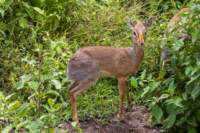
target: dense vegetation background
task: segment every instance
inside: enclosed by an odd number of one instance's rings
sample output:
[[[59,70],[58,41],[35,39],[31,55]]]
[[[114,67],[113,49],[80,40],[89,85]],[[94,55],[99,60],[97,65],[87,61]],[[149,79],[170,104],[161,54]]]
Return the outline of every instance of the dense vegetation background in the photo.
[[[152,17],[155,18],[152,25],[148,30],[145,46],[145,58],[142,66],[137,75],[130,77],[130,94],[135,104],[147,105],[150,111],[153,124],[158,125],[166,132],[182,132],[195,133],[200,131],[200,60],[200,5],[198,0],[127,0],[0,0],[0,97],[0,131],[6,132],[13,128],[17,129],[24,127],[31,131],[38,132],[43,128],[52,128],[65,121],[71,119],[71,114],[68,95],[67,92],[69,83],[65,71],[68,60],[77,49],[84,46],[91,46],[100,45],[118,47],[126,47],[131,45],[131,32],[127,26],[127,16],[134,20],[145,20]],[[85,93],[80,96],[78,100],[81,120],[92,118],[106,122],[112,114],[117,111],[118,95],[117,84],[116,80],[108,78],[103,78],[93,87]],[[177,24],[179,29],[180,27],[191,36],[191,40],[185,42],[176,38],[180,35],[180,30],[175,30],[169,34],[167,31],[167,25],[171,17],[179,10],[184,7],[189,7],[192,11],[183,15],[181,23]],[[163,66],[160,60],[160,52],[162,47],[167,47],[170,51],[170,61],[167,65]]]

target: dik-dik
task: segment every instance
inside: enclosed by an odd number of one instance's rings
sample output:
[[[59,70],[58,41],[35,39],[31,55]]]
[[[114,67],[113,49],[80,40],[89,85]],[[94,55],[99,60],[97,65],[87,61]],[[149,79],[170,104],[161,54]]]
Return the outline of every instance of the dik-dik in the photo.
[[[167,30],[169,34],[173,34],[173,31],[177,31],[175,32],[179,33],[178,38],[179,40],[186,41],[191,39],[191,36],[187,33],[185,32],[183,27],[178,27],[181,25],[179,24],[182,20],[182,15],[184,14],[188,14],[192,11],[191,10],[190,8],[183,8],[177,12],[169,21],[168,25]],[[170,62],[170,49],[166,48],[162,48],[161,53],[162,68],[163,66],[164,68],[165,63]]]
[[[139,21],[133,23],[129,20],[128,24],[130,28],[133,32],[133,42],[132,47],[124,48],[118,48],[98,46],[81,48],[73,55],[68,64],[68,78],[73,81],[69,89],[69,93],[71,106],[72,110],[72,115],[73,120],[79,123],[76,100],[78,95],[89,88],[90,86],[94,85],[100,76],[105,76],[114,77],[118,80],[119,98],[119,111],[117,116],[120,118],[123,114],[123,103],[124,99],[127,94],[127,80],[129,75],[134,74],[138,71],[140,65],[143,59],[144,53],[143,48],[145,36],[147,22],[146,24]]]
[[[185,14],[189,14],[191,12],[190,8],[183,8],[175,14],[170,20],[168,24],[168,31],[170,34],[174,31],[172,30],[177,30],[175,31],[180,33],[178,37],[178,38],[183,41],[186,41],[192,38],[190,36],[189,34],[185,32],[183,27],[180,27],[180,24],[179,24],[182,20],[182,15]]]

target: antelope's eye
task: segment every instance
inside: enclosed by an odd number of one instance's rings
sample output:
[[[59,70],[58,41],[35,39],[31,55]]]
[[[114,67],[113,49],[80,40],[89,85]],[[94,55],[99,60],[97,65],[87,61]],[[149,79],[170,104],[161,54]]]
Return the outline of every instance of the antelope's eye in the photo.
[[[136,32],[133,32],[133,35],[136,36]]]

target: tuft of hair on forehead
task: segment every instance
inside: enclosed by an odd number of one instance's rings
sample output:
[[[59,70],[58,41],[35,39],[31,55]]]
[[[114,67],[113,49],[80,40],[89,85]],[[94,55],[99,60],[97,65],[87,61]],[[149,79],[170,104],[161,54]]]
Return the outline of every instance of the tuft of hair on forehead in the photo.
[[[148,27],[150,27],[150,26],[155,18],[156,17],[152,17],[144,21],[138,20],[133,21],[129,18],[127,18],[128,25],[129,29],[132,29],[130,30],[134,31],[138,32],[143,33],[147,31]]]
[[[143,22],[139,21],[138,20],[135,26],[134,25],[134,30],[136,30],[138,32],[145,32],[146,30],[146,28]]]

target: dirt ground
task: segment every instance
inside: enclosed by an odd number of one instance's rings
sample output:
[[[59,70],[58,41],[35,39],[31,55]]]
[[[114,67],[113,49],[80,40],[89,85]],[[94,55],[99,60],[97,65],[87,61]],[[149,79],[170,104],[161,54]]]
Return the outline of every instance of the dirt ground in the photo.
[[[112,118],[108,123],[109,124],[102,124],[93,120],[83,121],[85,122],[80,122],[81,128],[82,128],[84,133],[160,133],[159,129],[155,127],[152,127],[148,119],[149,119],[149,114],[147,108],[143,106],[133,106],[133,107],[130,112],[126,112],[125,116],[121,121],[117,121],[116,118]],[[61,124],[60,127],[61,130],[66,131],[70,133],[77,133],[77,132],[72,126],[69,121],[65,123]]]

